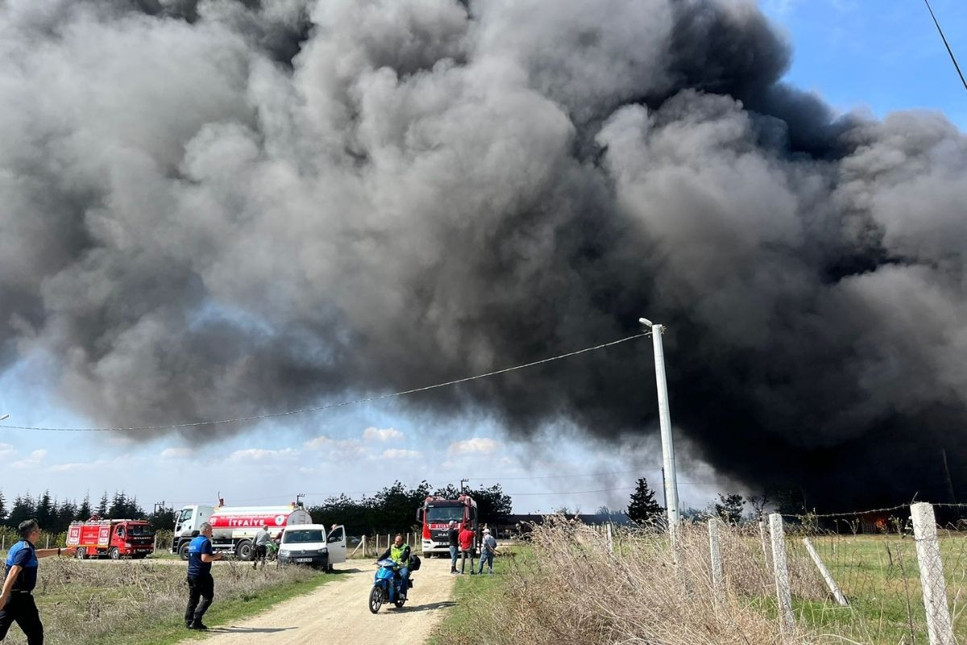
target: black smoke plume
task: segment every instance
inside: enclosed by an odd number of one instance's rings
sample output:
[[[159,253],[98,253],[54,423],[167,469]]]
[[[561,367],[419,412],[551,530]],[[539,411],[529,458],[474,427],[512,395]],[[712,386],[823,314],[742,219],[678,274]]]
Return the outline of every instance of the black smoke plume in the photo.
[[[642,314],[664,323],[673,421],[695,457],[754,490],[772,486],[803,491],[810,506],[831,507],[950,497],[940,455],[943,449],[954,472],[954,495],[967,496],[967,408],[967,340],[964,251],[967,247],[967,138],[936,114],[897,113],[880,122],[852,116],[835,118],[821,100],[779,82],[791,52],[750,0],[708,0],[437,0],[4,0],[0,16],[0,368],[40,354],[58,365],[55,388],[65,403],[104,425],[149,425],[259,414],[423,385],[526,362],[633,333]],[[498,416],[509,434],[522,440],[559,419],[614,444],[657,426],[650,347],[647,341],[408,399],[408,405],[443,416],[482,411]],[[240,428],[202,426],[199,439]]]

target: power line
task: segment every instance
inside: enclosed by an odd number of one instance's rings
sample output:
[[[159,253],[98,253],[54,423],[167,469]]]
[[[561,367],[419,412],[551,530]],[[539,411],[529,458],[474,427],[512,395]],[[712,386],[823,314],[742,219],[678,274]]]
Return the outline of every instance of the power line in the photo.
[[[929,3],[929,0],[924,0],[925,3],[932,18],[958,74],[966,90],[967,88],[967,83],[953,52],[935,15]]]
[[[0,429],[12,429],[51,432],[126,432],[156,430],[166,430],[257,421],[268,419],[322,411],[404,396],[465,383],[543,364],[606,348],[652,334],[648,331],[606,343],[516,366],[432,385],[381,395],[334,403],[325,405],[280,412],[217,420],[161,425],[103,428],[62,428],[0,425]]]
[[[571,495],[584,494],[599,493],[619,491],[633,490],[635,487],[620,487],[616,488],[602,489],[597,490],[581,491],[554,492],[534,493],[505,493],[509,496],[536,496],[559,495]]]

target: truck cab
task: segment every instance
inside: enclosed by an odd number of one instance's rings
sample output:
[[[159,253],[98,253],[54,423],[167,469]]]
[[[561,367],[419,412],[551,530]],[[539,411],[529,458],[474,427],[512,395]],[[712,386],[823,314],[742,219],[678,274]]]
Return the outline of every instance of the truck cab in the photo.
[[[281,565],[290,564],[304,564],[319,568],[325,571],[333,571],[333,565],[345,562],[347,557],[345,527],[340,524],[327,533],[325,526],[320,524],[286,525],[282,534],[278,556],[278,560]]]

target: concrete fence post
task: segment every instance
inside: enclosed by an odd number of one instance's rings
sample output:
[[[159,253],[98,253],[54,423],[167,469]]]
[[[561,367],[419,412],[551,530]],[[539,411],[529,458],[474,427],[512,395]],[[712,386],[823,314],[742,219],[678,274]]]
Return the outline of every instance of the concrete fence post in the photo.
[[[612,525],[609,523],[606,528],[607,532],[607,540],[609,552],[613,554],[614,552],[614,547],[612,531]]]
[[[780,623],[784,641],[791,641],[794,635],[795,625],[792,609],[791,595],[786,556],[784,531],[782,516],[778,513],[772,513],[769,517],[772,550],[773,566],[780,617]]]
[[[719,522],[717,518],[710,518],[708,522],[708,527],[710,551],[713,598],[716,607],[720,607],[724,601],[724,581],[721,557],[719,529]]]
[[[766,519],[760,516],[759,522],[758,522],[761,545],[763,553],[764,560],[766,567],[771,567],[771,562],[769,554],[770,549],[766,526]]]
[[[933,507],[928,503],[911,504],[911,515],[913,522],[917,553],[930,645],[956,645],[951,617],[947,602],[945,581],[937,534],[936,521]]]
[[[819,555],[811,543],[808,538],[803,538],[803,542],[810,556],[816,565],[827,585],[830,591],[839,605],[844,606],[848,606],[848,602],[835,582],[827,568],[822,561]]]

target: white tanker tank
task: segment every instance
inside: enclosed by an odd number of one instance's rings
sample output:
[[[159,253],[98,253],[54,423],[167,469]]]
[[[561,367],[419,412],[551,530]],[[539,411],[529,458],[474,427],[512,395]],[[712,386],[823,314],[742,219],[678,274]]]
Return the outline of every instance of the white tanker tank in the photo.
[[[279,506],[258,506],[244,507],[193,505],[186,506],[177,513],[172,544],[172,552],[180,555],[182,559],[187,559],[187,546],[193,538],[192,533],[198,530],[201,524],[207,522],[211,524],[213,529],[212,542],[215,552],[232,553],[244,560],[251,559],[253,551],[253,539],[257,531],[264,525],[273,537],[278,536],[284,527],[291,524],[310,524],[314,521],[301,504],[293,503]]]

